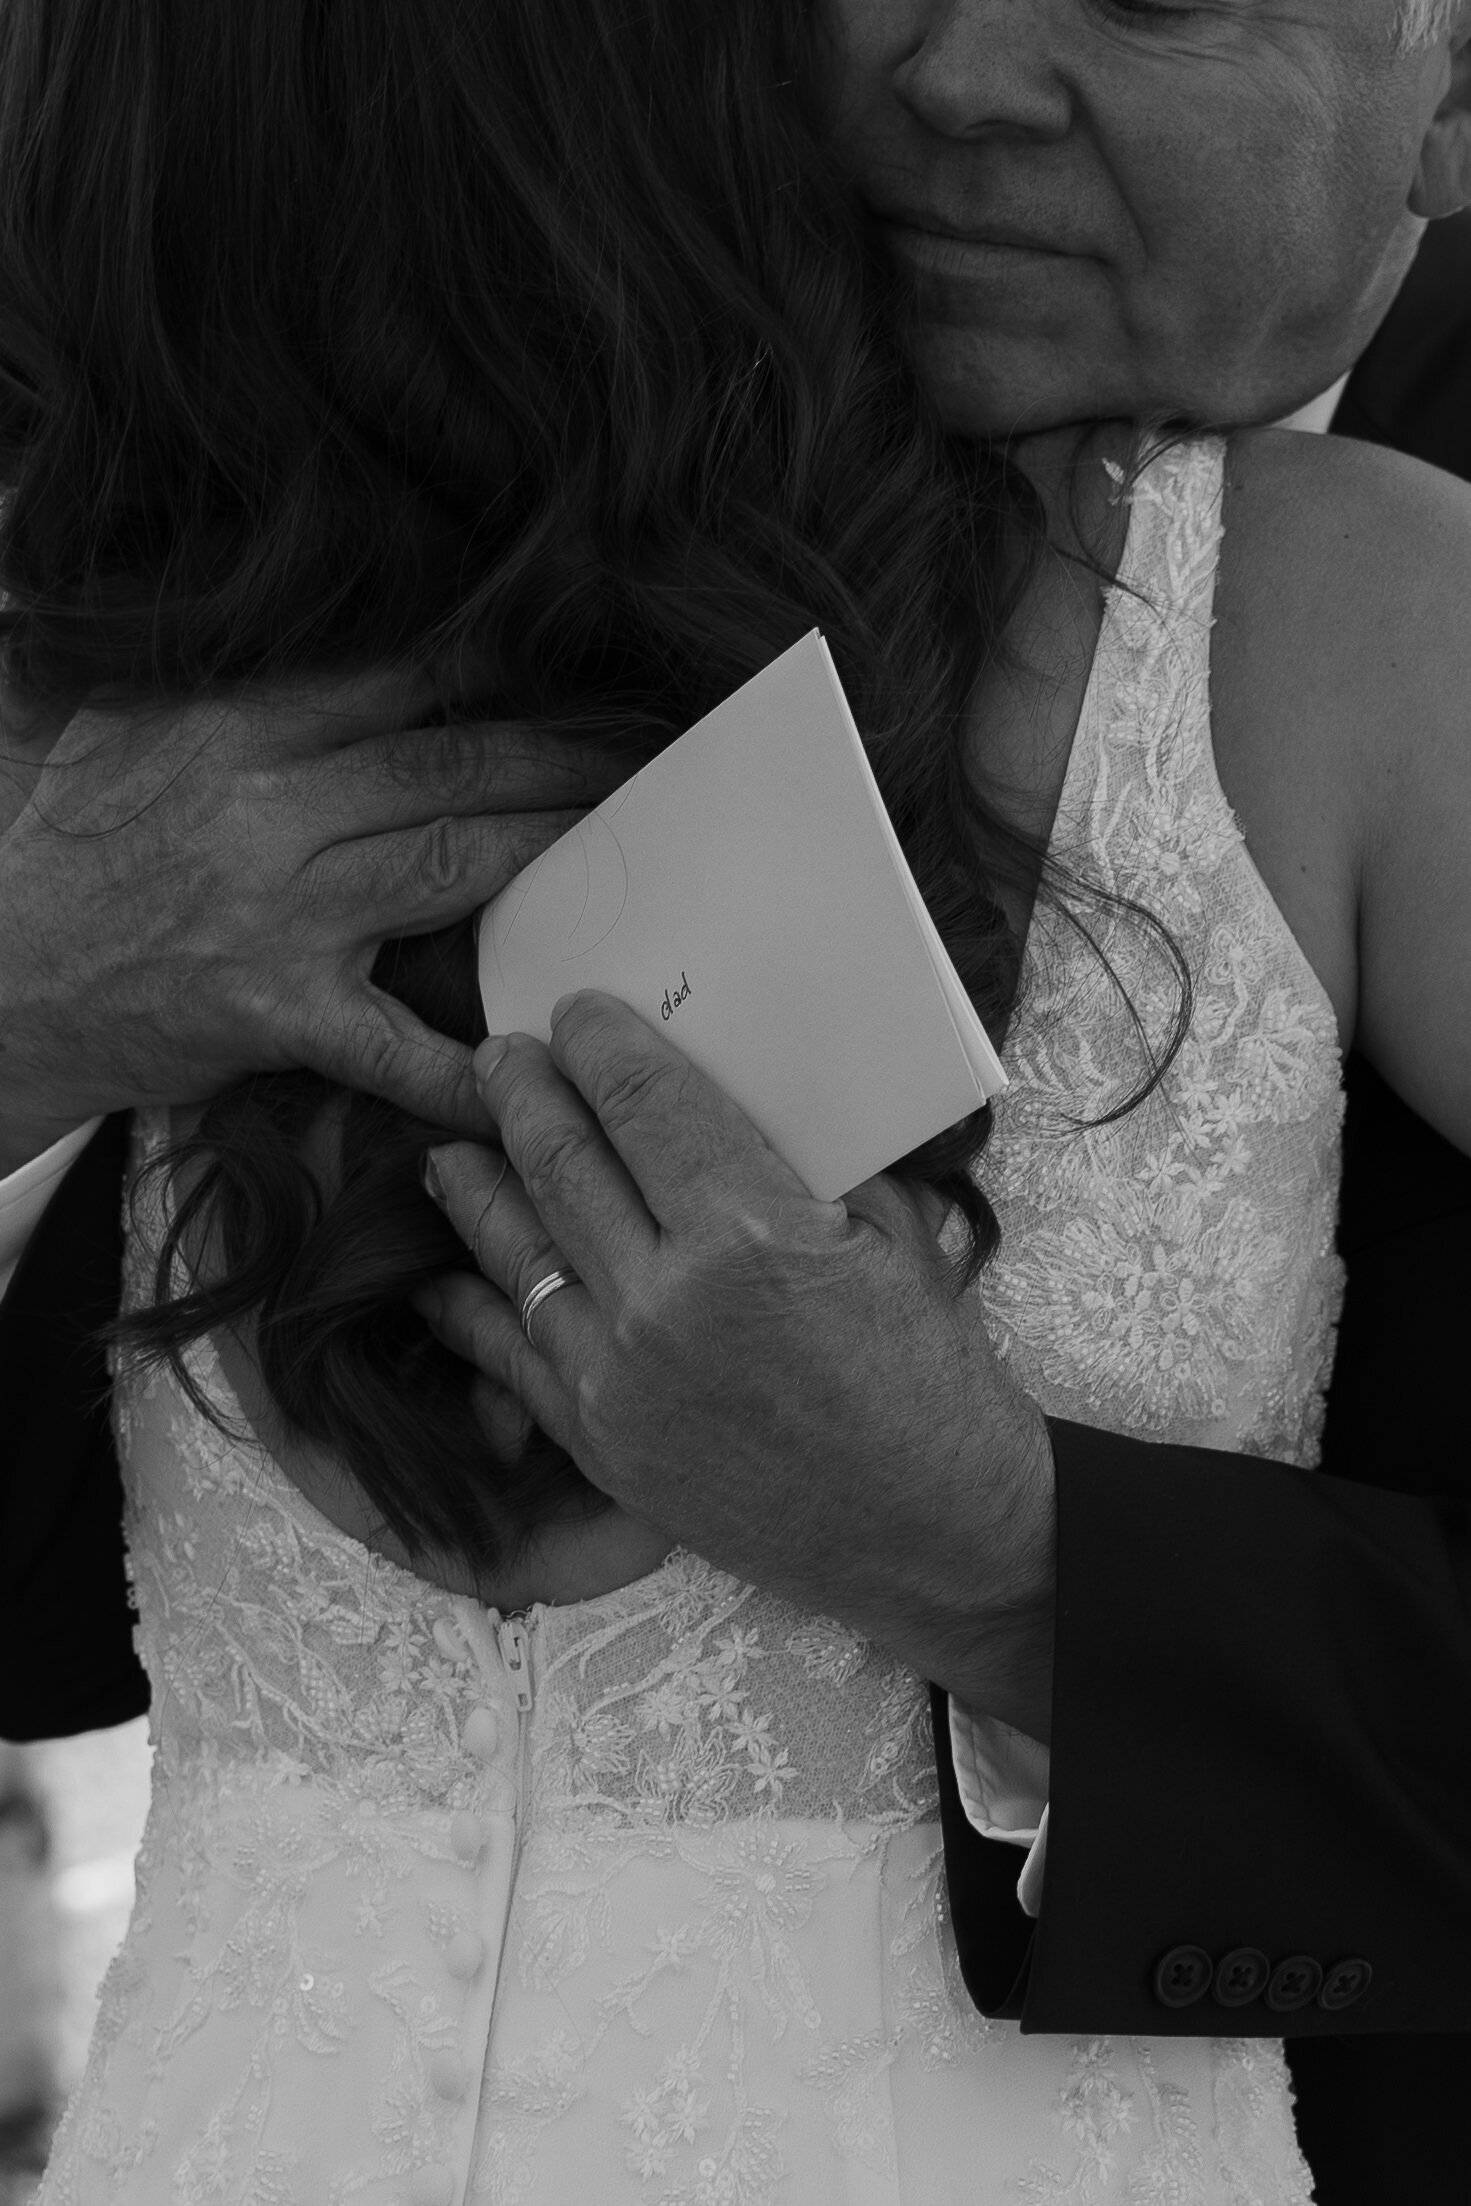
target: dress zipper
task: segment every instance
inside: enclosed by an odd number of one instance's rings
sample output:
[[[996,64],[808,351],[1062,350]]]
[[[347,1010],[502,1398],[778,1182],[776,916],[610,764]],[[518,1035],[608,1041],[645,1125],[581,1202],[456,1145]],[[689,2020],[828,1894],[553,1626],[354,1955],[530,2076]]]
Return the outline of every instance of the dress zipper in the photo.
[[[530,1664],[530,1635],[524,1615],[510,1615],[499,1619],[496,1628],[501,1657],[514,1689],[518,1713],[523,1717],[530,1713],[533,1703]]]
[[[538,1612],[534,1610],[500,1617],[495,1625],[501,1659],[513,1688],[517,1713],[518,1753],[511,1879],[513,1892],[521,1853],[527,1812],[530,1757],[530,1717],[533,1706],[532,1635]]]

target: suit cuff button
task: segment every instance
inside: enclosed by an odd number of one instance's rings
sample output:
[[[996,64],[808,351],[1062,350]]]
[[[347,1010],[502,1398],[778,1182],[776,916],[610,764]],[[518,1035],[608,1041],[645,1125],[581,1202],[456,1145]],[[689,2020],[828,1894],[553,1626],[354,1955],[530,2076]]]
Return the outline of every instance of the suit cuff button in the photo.
[[[1201,1998],[1211,1983],[1214,1971],[1211,1956],[1198,1946],[1180,1945],[1170,1950],[1159,1962],[1154,1972],[1153,1987],[1156,1998],[1167,2008],[1180,2009],[1191,2005]]]
[[[1369,1988],[1373,1975],[1372,1965],[1364,1958],[1354,1957],[1339,1962],[1329,1969],[1317,1994],[1317,2005],[1327,2012],[1339,2012],[1357,2002]]]
[[[1214,1999],[1227,2009],[1244,2007],[1260,1998],[1268,1983],[1271,1973],[1270,1963],[1265,1953],[1256,1948],[1242,1947],[1228,1952],[1216,1966],[1213,1985]]]
[[[1314,1958],[1304,1955],[1296,1955],[1279,1962],[1272,1973],[1265,1992],[1266,2005],[1273,2011],[1279,2013],[1295,2012],[1309,2005],[1317,1995],[1324,1979],[1322,1967]]]

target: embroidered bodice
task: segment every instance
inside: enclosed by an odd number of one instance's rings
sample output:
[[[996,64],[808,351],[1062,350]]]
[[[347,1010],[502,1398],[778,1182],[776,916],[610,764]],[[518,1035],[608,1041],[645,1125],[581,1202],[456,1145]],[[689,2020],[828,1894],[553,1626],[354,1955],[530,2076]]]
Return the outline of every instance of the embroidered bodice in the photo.
[[[944,1922],[933,1765],[922,1684],[864,1640],[678,1552],[650,1576],[604,1598],[507,1618],[414,1577],[334,1528],[295,1490],[249,1430],[207,1343],[190,1373],[224,1430],[167,1374],[126,1365],[116,1384],[140,1645],[154,1685],[155,1793],[138,1871],[138,1904],[38,2206],[434,2206],[657,2202],[659,2206],[1306,2205],[1279,2048],[1262,2042],[1032,2038],[977,2016],[960,1987]],[[1148,1130],[1066,1131],[1065,1112],[1093,1113],[1103,1075],[1070,1010],[1097,997],[1078,946],[1044,931],[1012,1050],[1014,1086],[984,1170],[999,1193],[1008,1244],[982,1286],[1010,1355],[1038,1386],[1095,1418],[1306,1451],[1333,1282],[1326,1255],[1279,1248],[1290,1197],[1314,1244],[1332,1199],[1333,1039],[1322,998],[1250,868],[1210,771],[1204,674],[1220,453],[1204,446],[1154,466],[1136,496],[1129,570],[1162,596],[1148,618],[1114,592],[1065,802],[1065,820],[1203,956],[1197,1028]],[[145,1175],[130,1232],[131,1292],[141,1293],[164,1199]],[[1186,1263],[1192,1233],[1208,1239],[1203,1269]]]
[[[1088,953],[1056,907],[1039,906],[1030,931],[1022,996],[1004,1058],[1013,1084],[999,1100],[982,1174],[1003,1230],[1002,1252],[982,1288],[998,1344],[1048,1413],[1141,1436],[1315,1462],[1343,1275],[1334,1245],[1342,1113],[1341,1070],[1333,1008],[1257,872],[1216,775],[1209,712],[1209,642],[1218,551],[1224,446],[1213,440],[1176,448],[1154,462],[1134,488],[1128,543],[1100,637],[1049,850],[1078,878],[1145,909],[1168,930],[1192,978],[1190,1030],[1158,1090],[1113,1123],[1102,1123],[1147,1077],[1132,1013],[1156,1047],[1169,1030],[1181,983],[1159,936],[1119,903],[1077,905],[1107,964]]]

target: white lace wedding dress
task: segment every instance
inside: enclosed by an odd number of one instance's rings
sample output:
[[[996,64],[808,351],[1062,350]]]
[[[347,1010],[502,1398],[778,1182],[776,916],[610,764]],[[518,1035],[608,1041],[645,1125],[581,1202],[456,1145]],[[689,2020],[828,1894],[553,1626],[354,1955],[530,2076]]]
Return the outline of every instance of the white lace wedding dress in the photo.
[[[117,1389],[142,1648],[154,1682],[155,1788],[129,1937],[108,1978],[88,2067],[60,2133],[39,2206],[460,2206],[613,2206],[987,2206],[991,2203],[1282,2206],[1307,2200],[1279,2047],[1263,2042],[1026,2037],[971,2010],[950,1958],[924,1688],[873,1646],[684,1555],[609,1597],[506,1619],[414,1578],[335,1530],[296,1492],[249,1434],[222,1436],[169,1377],[124,1370]],[[1165,918],[1192,960],[1198,991],[1192,1035],[1160,1095],[1112,1126],[1076,1128],[1120,1092],[1128,1026],[1094,962],[1056,921],[1034,927],[1027,998],[1007,1052],[1014,1081],[983,1168],[1006,1232],[982,1291],[1013,1363],[1050,1409],[1150,1434],[1311,1460],[1337,1280],[1331,1250],[1339,1103],[1333,1015],[1247,856],[1212,769],[1206,679],[1222,453],[1202,443],[1153,464],[1135,492],[1125,578],[1154,602],[1113,592],[1054,844]],[[1130,922],[1103,931],[1148,1015],[1166,984]],[[207,1348],[193,1358],[197,1382],[237,1428],[240,1415]],[[159,1222],[145,1210],[135,1232],[135,1277]]]

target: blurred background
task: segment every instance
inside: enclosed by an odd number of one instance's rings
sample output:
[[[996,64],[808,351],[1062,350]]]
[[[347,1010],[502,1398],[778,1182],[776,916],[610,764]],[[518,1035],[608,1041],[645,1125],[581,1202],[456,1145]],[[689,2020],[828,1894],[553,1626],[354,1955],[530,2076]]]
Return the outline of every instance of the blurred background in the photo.
[[[133,1864],[147,1809],[150,1761],[146,1717],[116,1729],[19,1747],[0,1740],[0,2206],[26,2206],[39,2182],[52,2129],[84,2060],[101,1980],[125,1930],[133,1896]]]

